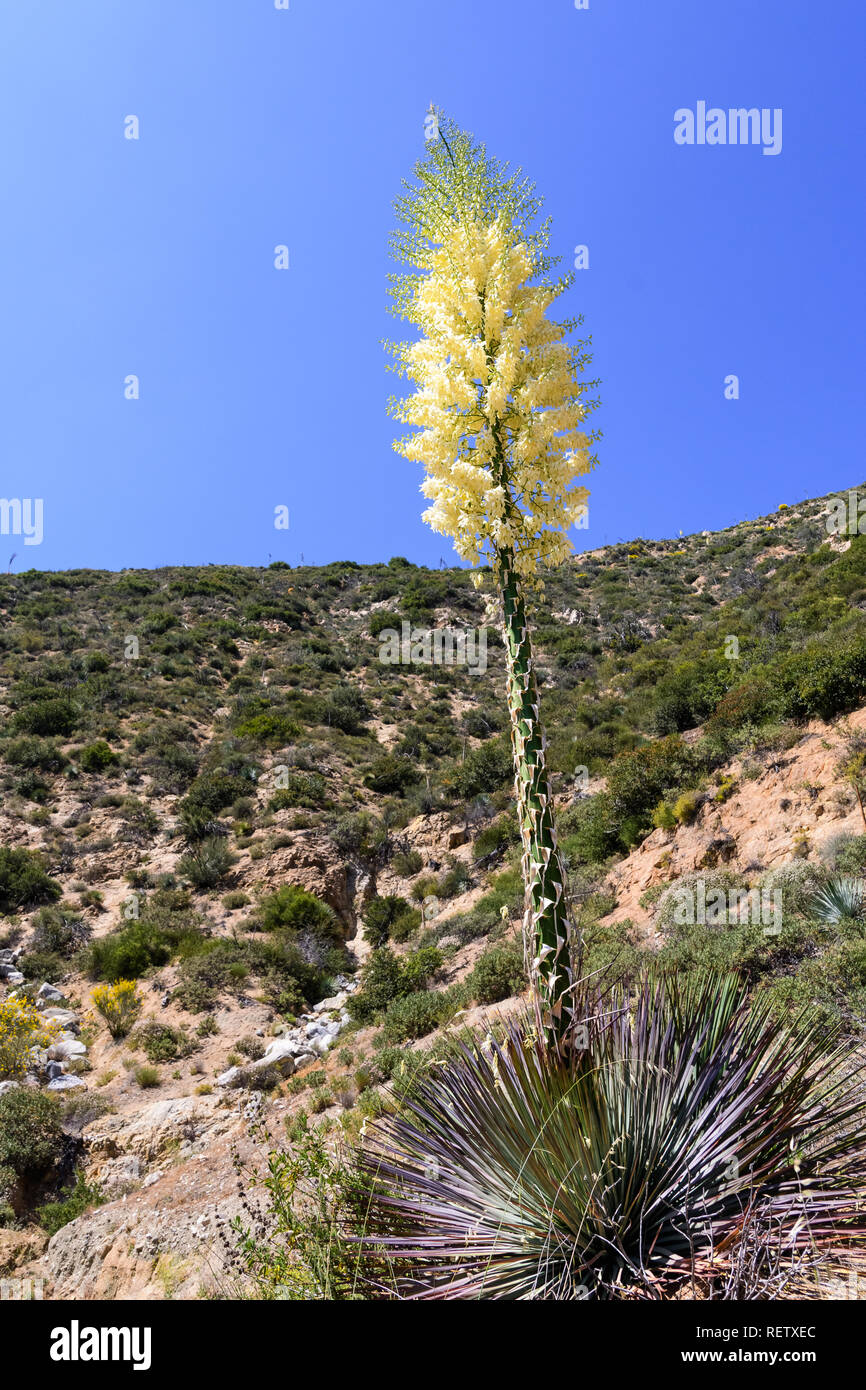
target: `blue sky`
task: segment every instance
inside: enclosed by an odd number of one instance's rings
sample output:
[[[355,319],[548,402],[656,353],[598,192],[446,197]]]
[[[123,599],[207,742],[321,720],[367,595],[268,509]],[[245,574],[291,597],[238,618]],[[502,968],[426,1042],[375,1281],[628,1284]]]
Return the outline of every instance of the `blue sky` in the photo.
[[[379,341],[399,328],[386,311],[391,200],[424,147],[424,114],[431,100],[535,180],[553,219],[553,246],[570,264],[576,244],[588,245],[591,259],[561,308],[585,314],[603,387],[601,467],[591,479],[590,530],[575,533],[578,546],[715,527],[857,482],[862,469],[864,122],[861,77],[866,11],[853,0],[725,0],[590,0],[586,11],[565,0],[294,0],[288,12],[265,0],[4,0],[0,14],[0,175],[4,196],[0,357],[0,497],[44,499],[42,545],[0,535],[0,569],[40,568],[157,566],[167,564],[371,561],[402,554],[419,563],[453,562],[449,543],[422,524],[418,469],[393,453],[385,399],[394,388]],[[708,106],[783,109],[783,150],[766,157],[759,146],[678,146],[673,139],[675,110]],[[289,531],[273,528],[274,507],[289,507]],[[274,269],[276,245],[289,246],[290,270]],[[724,399],[727,375],[739,376],[739,400]],[[124,139],[126,116],[138,116],[140,139]],[[125,400],[124,380],[139,377],[140,399]]]

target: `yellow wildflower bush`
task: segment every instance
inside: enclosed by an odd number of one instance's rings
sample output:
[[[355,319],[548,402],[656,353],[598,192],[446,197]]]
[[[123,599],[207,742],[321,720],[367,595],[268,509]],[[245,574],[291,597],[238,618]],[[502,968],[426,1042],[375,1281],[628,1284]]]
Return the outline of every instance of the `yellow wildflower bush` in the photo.
[[[127,1035],[131,1029],[141,1010],[141,1001],[134,981],[121,979],[112,984],[97,985],[92,994],[92,1001],[99,1014],[103,1017],[113,1038],[118,1039]]]
[[[0,1080],[14,1079],[23,1074],[26,1069],[29,1052],[32,1047],[47,1047],[55,1040],[61,1030],[57,1025],[45,1019],[29,1000],[16,996],[9,996],[0,1002]]]

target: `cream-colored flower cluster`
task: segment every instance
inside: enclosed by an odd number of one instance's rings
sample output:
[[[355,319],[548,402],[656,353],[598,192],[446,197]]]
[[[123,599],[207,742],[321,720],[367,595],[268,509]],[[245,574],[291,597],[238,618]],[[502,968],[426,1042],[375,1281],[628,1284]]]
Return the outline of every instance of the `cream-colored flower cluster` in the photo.
[[[435,531],[452,536],[458,555],[476,566],[498,550],[511,549],[517,573],[532,574],[538,565],[557,566],[572,552],[566,532],[583,516],[589,492],[574,481],[590,470],[589,440],[580,427],[586,414],[564,328],[547,318],[547,310],[560,291],[555,287],[528,284],[536,272],[528,246],[511,235],[503,218],[487,226],[454,222],[429,258],[428,273],[418,283],[407,315],[424,333],[420,341],[398,349],[402,373],[417,384],[417,391],[396,406],[395,417],[419,430],[394,444],[407,459],[424,463],[426,474],[421,491],[433,503],[423,515]]]

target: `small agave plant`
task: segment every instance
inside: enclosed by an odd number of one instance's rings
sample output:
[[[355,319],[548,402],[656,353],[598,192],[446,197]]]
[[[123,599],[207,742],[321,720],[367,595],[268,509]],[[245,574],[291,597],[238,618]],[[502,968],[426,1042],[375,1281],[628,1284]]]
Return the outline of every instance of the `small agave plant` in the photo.
[[[809,900],[809,906],[812,914],[821,924],[834,926],[846,920],[851,921],[862,918],[866,909],[863,880],[852,877],[836,877],[830,879],[812,894]]]
[[[746,985],[730,977],[700,983],[646,982],[634,993],[579,991],[582,1048],[553,1049],[531,1023],[509,1023],[500,1039],[480,1048],[469,1040],[412,1093],[401,1113],[381,1119],[367,1138],[359,1163],[369,1191],[363,1248],[391,1261],[395,1289],[403,1296],[425,1299],[558,1299],[664,1297],[698,1275],[721,1282],[735,1265],[748,1232],[763,1231],[793,1266],[801,1254],[863,1239],[866,1190],[866,1102],[852,1082],[850,1048],[813,1019],[780,1019],[749,999]]]

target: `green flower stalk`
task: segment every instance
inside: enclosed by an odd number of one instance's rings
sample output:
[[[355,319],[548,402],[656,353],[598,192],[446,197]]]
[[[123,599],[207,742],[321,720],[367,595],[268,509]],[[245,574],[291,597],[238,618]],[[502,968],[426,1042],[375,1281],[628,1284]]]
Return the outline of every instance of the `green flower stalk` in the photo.
[[[558,855],[526,607],[526,588],[541,588],[541,573],[572,554],[567,531],[586,516],[588,491],[576,482],[598,462],[590,450],[599,433],[585,434],[584,420],[598,402],[585,396],[598,382],[580,379],[589,360],[588,339],[567,342],[580,319],[555,322],[548,317],[549,308],[571,283],[571,275],[550,280],[549,224],[537,222],[541,204],[529,182],[500,165],[453,124],[443,123],[396,205],[400,226],[391,243],[396,258],[411,269],[391,278],[396,313],[421,331],[418,341],[391,345],[398,373],[416,384],[412,396],[390,402],[394,417],[415,429],[394,445],[402,455],[425,466],[422,492],[432,503],[423,516],[435,530],[452,537],[457,553],[475,567],[489,564],[498,581],[508,672],[508,698],[526,897],[523,942],[547,1037],[558,1043],[566,1037],[572,1010],[572,943],[563,873]]]

